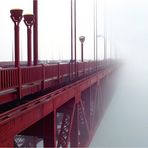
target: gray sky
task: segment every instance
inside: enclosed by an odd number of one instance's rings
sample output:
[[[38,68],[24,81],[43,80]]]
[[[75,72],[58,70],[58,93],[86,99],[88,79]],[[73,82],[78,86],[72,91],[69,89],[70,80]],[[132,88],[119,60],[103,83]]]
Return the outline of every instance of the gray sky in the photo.
[[[148,139],[147,141],[148,133],[148,90],[147,92],[148,84],[148,69],[147,65],[148,59],[147,57],[148,53],[148,22],[147,18],[148,14],[148,0],[107,0],[107,4],[108,16],[112,16],[108,18],[109,37],[111,34],[112,48],[116,48],[121,57],[125,59],[125,65],[118,72],[118,77],[116,81],[117,85],[110,105],[109,106],[92,142],[90,147],[107,148],[136,148],[148,147]]]
[[[121,57],[125,58],[129,57],[132,58],[134,57],[138,59],[145,56],[147,52],[147,48],[148,44],[147,40],[148,30],[148,23],[147,19],[148,11],[147,12],[148,0],[106,0],[106,12],[108,37],[111,43],[111,48],[116,50],[117,54]],[[70,4],[69,0],[54,0],[50,1],[46,0],[39,0],[39,48],[40,59],[61,59],[64,57],[70,58],[70,9]],[[13,41],[13,24],[10,18],[9,10],[13,8],[20,8],[24,9],[24,13],[32,13],[32,0],[0,0],[0,7],[1,11],[0,18],[4,21],[1,21],[1,26],[0,31],[2,37],[0,41],[0,45],[3,52],[1,54],[0,61],[7,60],[12,60],[12,47],[14,46]],[[92,0],[78,0],[77,13],[79,14],[77,18],[78,25],[77,26],[77,40],[78,56],[80,59],[80,45],[78,39],[80,35],[86,35],[85,48],[85,58],[93,57],[93,52],[89,49],[93,49],[93,21],[92,17],[93,5]],[[26,28],[22,21],[21,23],[21,56],[23,60],[26,59]],[[98,16],[101,17],[102,11],[100,6],[98,12]],[[100,23],[98,25],[98,29],[101,33],[102,28]],[[104,20],[101,19],[103,18],[99,18],[99,23]],[[105,1],[103,0],[98,0],[99,3]],[[101,49],[101,43],[100,46]]]
[[[147,6],[148,8],[148,1],[146,0],[107,0],[110,1],[110,5],[107,6],[112,9],[110,9],[111,13],[111,29],[112,37],[113,43],[112,41],[113,46],[117,48],[117,49],[124,58],[128,57],[132,58],[134,57],[138,59],[146,55],[147,53],[148,41],[147,43],[148,29],[148,23],[147,19],[148,13]]]

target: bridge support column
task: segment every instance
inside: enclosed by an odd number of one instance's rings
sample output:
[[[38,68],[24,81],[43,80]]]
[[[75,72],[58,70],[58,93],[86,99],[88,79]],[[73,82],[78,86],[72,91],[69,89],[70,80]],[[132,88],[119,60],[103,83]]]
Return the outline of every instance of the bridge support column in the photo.
[[[53,112],[48,115],[48,116],[44,118],[43,123],[43,133],[44,147],[54,147],[54,138],[56,138],[52,135],[54,135],[54,113]]]

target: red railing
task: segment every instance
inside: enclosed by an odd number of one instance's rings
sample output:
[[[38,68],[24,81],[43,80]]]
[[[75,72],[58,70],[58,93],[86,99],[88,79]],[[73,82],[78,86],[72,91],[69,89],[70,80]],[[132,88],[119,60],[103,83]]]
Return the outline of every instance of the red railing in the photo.
[[[11,88],[16,89],[17,87],[17,93],[20,99],[23,96],[35,93],[36,92],[43,90],[47,88],[55,88],[58,86],[60,86],[69,82],[72,80],[86,76],[93,73],[98,70],[105,69],[103,68],[109,64],[110,63],[111,65],[111,61],[107,61],[102,60],[104,61],[93,61],[77,62],[76,68],[76,77],[70,77],[71,75],[71,67],[70,63],[62,63],[50,64],[46,64],[34,66],[23,66],[19,68],[6,68],[0,69],[0,92],[4,90],[13,89]]]
[[[58,77],[58,64],[54,64],[50,65],[45,65],[45,79],[56,78]]]
[[[40,66],[36,66],[24,67],[21,68],[21,80],[22,86],[24,84],[31,83],[39,81],[41,81],[43,76],[42,75],[42,65],[38,65]]]
[[[6,89],[18,87],[19,82],[18,77],[18,69],[16,68],[3,68],[5,69],[0,69],[0,90],[5,90]]]
[[[96,69],[96,62],[94,61],[90,61],[90,72],[94,72]]]
[[[60,76],[62,76],[66,74],[68,74],[69,76],[70,70],[69,72],[70,68],[70,67],[69,63],[61,63],[59,68],[59,72]]]
[[[86,62],[84,64],[85,69],[85,73],[86,75],[89,74],[90,68],[90,61]]]
[[[77,65],[77,73],[78,77],[83,75],[84,73],[84,62],[78,62]]]

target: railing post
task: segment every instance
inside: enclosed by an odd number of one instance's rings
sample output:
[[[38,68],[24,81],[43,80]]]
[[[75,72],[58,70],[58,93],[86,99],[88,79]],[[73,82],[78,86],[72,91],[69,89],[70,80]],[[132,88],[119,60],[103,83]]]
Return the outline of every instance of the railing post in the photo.
[[[42,85],[42,90],[46,89],[45,88],[45,65],[43,63],[42,68],[42,83],[41,81]]]
[[[85,37],[84,36],[80,36],[79,39],[81,43],[81,60],[83,63],[84,58],[83,60],[83,44],[85,40]]]
[[[60,86],[60,63],[58,63],[58,86]]]
[[[19,81],[18,94],[18,98],[21,99],[22,95],[21,89],[22,83],[22,74],[20,66],[18,69],[18,77]]]
[[[0,71],[0,83],[1,81],[0,86],[0,91],[1,89],[2,82],[1,77],[1,68]]]
[[[31,14],[27,14],[29,15],[24,15],[24,22],[27,27],[27,43],[28,41],[27,45],[28,49],[27,48],[28,52],[28,66],[31,66],[32,64],[32,48],[31,50],[32,45],[31,40],[32,36],[31,31],[32,33],[31,29],[34,22],[34,16]]]

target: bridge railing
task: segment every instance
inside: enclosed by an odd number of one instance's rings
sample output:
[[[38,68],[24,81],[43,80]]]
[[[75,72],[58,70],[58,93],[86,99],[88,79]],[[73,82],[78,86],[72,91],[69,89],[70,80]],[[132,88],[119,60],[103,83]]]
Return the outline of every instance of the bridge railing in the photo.
[[[18,68],[6,68],[4,69],[0,69],[0,90],[4,90],[12,88],[18,87],[19,83],[18,76]]]
[[[36,82],[38,81],[42,82],[41,81],[52,79],[59,79],[64,77],[65,76],[69,77],[70,75],[70,63],[58,63],[56,64],[52,64],[33,66],[24,66],[20,68],[20,70],[17,68],[8,68],[0,69],[0,90],[3,90],[11,88],[18,87],[19,83],[19,74],[21,77],[21,85],[23,85]],[[91,73],[95,71],[98,67],[95,66],[104,65],[104,64],[105,61],[100,62],[102,61],[96,63],[95,61],[88,61],[84,62],[77,62],[77,76],[80,77]]]
[[[28,95],[48,89],[55,89],[73,81],[89,75],[93,73],[98,70],[102,70],[110,65],[114,65],[115,64],[111,61],[104,60],[100,61],[91,61],[77,62],[76,65],[76,72],[74,65],[70,63],[63,63],[45,64],[34,66],[22,66],[19,68],[13,68],[15,67],[8,68],[4,68],[0,69],[0,105],[1,103],[1,99],[7,92],[4,90],[14,89],[18,90],[16,92],[13,100],[17,99],[16,97],[17,95],[20,99],[21,98]]]
[[[80,77],[84,75],[84,62],[78,62],[77,65],[77,76]]]
[[[58,77],[58,69],[57,68],[58,64],[53,64],[51,65],[44,65],[45,77],[45,79],[49,79],[53,78],[57,79]]]
[[[97,68],[96,65],[96,61],[90,61],[90,72],[95,72]]]
[[[84,72],[86,75],[89,74],[90,63],[88,62],[84,62],[84,68],[85,72]]]
[[[22,85],[29,83],[38,82],[36,81],[41,81],[42,79],[42,65],[37,65],[39,66],[31,66],[27,67],[29,66],[23,67],[21,69],[21,81]]]
[[[62,76],[68,74],[69,76],[70,70],[69,72],[70,68],[70,64],[68,63],[61,63],[59,68],[59,72],[60,76]]]

